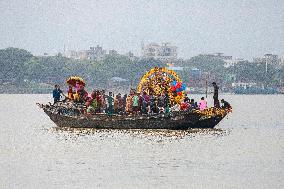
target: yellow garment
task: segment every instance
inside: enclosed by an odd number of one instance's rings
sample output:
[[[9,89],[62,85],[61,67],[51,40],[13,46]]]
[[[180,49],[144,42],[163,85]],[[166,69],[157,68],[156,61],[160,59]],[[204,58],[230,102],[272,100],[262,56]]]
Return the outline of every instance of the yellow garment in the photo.
[[[130,96],[129,95],[126,99],[126,112],[131,112],[132,110],[132,97]]]
[[[79,101],[80,99],[80,98],[77,92],[74,94],[74,99],[75,101]]]
[[[73,100],[74,96],[73,93],[68,93],[68,98],[71,100]]]

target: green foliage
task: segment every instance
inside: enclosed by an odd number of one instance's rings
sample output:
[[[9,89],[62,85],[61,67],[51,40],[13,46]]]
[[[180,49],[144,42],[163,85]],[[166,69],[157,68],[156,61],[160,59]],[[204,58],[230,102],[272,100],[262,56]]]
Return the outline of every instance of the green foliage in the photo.
[[[165,67],[166,65],[160,61],[153,59],[131,59],[126,56],[119,55],[111,56],[110,55],[106,56],[101,60],[96,61],[92,60],[75,60],[66,58],[60,55],[56,56],[50,56],[38,57],[34,56],[26,50],[14,48],[0,49],[0,82],[3,83],[22,84],[26,82],[31,83],[48,83],[53,85],[54,83],[64,84],[67,78],[74,75],[79,76],[85,79],[88,85],[95,86],[105,87],[111,77],[120,77],[129,80],[130,84],[137,85],[144,73],[154,67]],[[268,71],[266,75],[265,70],[265,64],[259,64],[247,62],[240,63],[231,68],[224,68],[224,61],[217,58],[204,55],[201,55],[190,58],[189,60],[181,61],[181,66],[200,69],[203,73],[207,72],[211,78],[212,78],[220,84],[227,82],[238,81],[264,83],[271,85],[280,85],[284,80],[284,67],[277,69],[272,65],[268,65]],[[180,73],[183,80],[190,83],[188,69]]]
[[[221,59],[212,56],[204,55],[200,55],[192,57],[188,61],[187,59],[184,63],[185,66],[191,68],[189,69],[196,68],[200,70],[204,73],[205,71],[208,75],[208,79],[210,80],[213,80],[218,83],[221,84],[225,81],[226,76],[225,74],[226,70],[224,67],[225,62]],[[183,74],[187,75],[189,74],[185,73]]]
[[[157,66],[161,67],[166,66],[159,61],[152,59],[138,59],[132,60],[125,56],[119,55],[112,56],[108,55],[99,61],[89,60],[77,60],[69,59],[59,55],[57,56],[49,56],[37,57],[22,49],[9,48],[7,49],[0,50],[0,64],[2,68],[0,78],[2,82],[10,82],[14,84],[21,84],[25,81],[31,83],[48,83],[53,84],[55,83],[64,84],[67,78],[75,75],[84,78],[88,84],[98,86],[105,86],[110,78],[115,77],[119,77],[133,81],[136,85],[142,75],[151,68]]]
[[[206,55],[199,55],[194,57],[193,57],[186,61],[185,64],[190,67],[192,68],[194,67],[206,72],[213,73],[215,72],[216,73],[224,70],[224,68],[223,66],[225,62],[221,59],[215,57],[211,57]]]
[[[156,60],[152,58],[149,59],[143,59],[133,62],[133,64],[129,67],[130,79],[133,83],[135,86],[139,82],[141,77],[148,71],[152,68],[155,67],[163,67],[167,66],[160,61]]]
[[[27,51],[22,49],[14,48],[7,48],[5,49],[1,49],[0,52],[0,79],[1,83],[4,82],[11,82],[22,81],[25,71],[25,62],[31,59],[33,55]]]
[[[254,82],[258,83],[259,82],[264,82],[262,83],[273,85],[273,83],[275,79],[277,71],[273,66],[268,64],[267,73],[266,72],[265,64],[260,64],[247,62],[245,63],[240,63],[237,65],[233,67],[228,68],[227,73],[234,73],[238,81],[247,82]]]

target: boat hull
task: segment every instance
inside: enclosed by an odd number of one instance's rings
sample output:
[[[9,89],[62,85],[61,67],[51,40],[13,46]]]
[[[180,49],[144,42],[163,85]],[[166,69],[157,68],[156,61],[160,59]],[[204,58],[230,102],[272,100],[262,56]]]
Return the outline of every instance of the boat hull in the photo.
[[[192,128],[213,128],[227,115],[218,115],[207,117],[209,116],[202,116],[196,113],[191,112],[181,113],[177,113],[173,115],[169,116],[160,115],[152,116],[147,115],[139,116],[127,116],[115,115],[109,116],[105,114],[94,115],[90,116],[85,115],[73,116],[69,116],[56,113],[46,110],[44,110],[45,112],[55,124],[59,127],[87,128],[106,129],[161,129],[182,130],[186,130]]]

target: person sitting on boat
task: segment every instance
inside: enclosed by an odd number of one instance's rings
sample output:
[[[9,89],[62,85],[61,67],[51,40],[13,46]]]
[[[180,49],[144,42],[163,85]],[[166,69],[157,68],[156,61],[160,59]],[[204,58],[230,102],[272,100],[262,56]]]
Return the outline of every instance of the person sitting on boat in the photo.
[[[164,102],[165,102],[164,98],[165,98],[164,94],[159,94],[157,100],[157,105],[160,113],[160,110],[164,110]]]
[[[60,99],[62,92],[60,89],[60,86],[59,85],[55,85],[53,92],[54,104],[60,101]]]
[[[223,99],[221,99],[222,107],[224,109],[231,109],[232,108],[230,104],[226,101]]]
[[[195,104],[195,108],[198,108],[198,103],[197,102],[193,103]]]
[[[171,104],[167,104],[167,105],[164,109],[165,114],[168,115],[169,115],[171,110],[170,105]]]
[[[196,109],[197,107],[195,103],[194,99],[190,99],[190,104],[189,102],[190,106],[190,109]]]
[[[199,103],[199,109],[202,111],[206,109],[207,107],[207,103],[205,99],[203,98],[205,97],[202,97]]]
[[[181,104],[180,107],[181,110],[184,111],[188,110],[190,106],[187,98],[185,98]]]
[[[107,102],[108,106],[107,107],[107,111],[108,115],[112,115],[114,110],[113,111],[114,107],[113,109],[113,104],[114,100],[112,92],[109,92],[109,95],[107,97]]]

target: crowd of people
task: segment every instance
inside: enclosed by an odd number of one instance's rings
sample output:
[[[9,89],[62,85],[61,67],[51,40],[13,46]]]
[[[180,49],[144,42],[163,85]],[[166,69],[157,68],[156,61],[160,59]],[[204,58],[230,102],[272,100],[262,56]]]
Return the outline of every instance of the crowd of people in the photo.
[[[198,109],[202,111],[207,109],[207,102],[203,96],[198,103],[194,99],[190,99],[186,96],[181,103],[173,102],[170,99],[168,93],[163,93],[159,95],[155,95],[152,93],[148,94],[144,92],[139,93],[133,89],[130,90],[129,94],[122,95],[119,93],[115,95],[114,93],[110,92],[106,94],[105,90],[93,90],[91,94],[90,94],[85,90],[84,85],[80,85],[76,83],[74,92],[73,90],[73,86],[69,85],[68,94],[66,97],[63,93],[59,85],[55,85],[55,89],[53,91],[54,104],[60,101],[60,95],[65,96],[65,100],[71,101],[75,103],[79,103],[84,105],[86,107],[84,113],[89,114],[105,114],[105,113],[110,115],[114,114],[127,115],[156,114],[163,113],[167,114],[171,112],[184,111],[189,111],[194,109]],[[214,89],[213,101],[214,99],[214,108],[220,108],[220,103],[218,99],[218,87],[214,81],[213,85]],[[222,104],[221,108],[231,108],[230,104],[222,98],[221,102]]]

